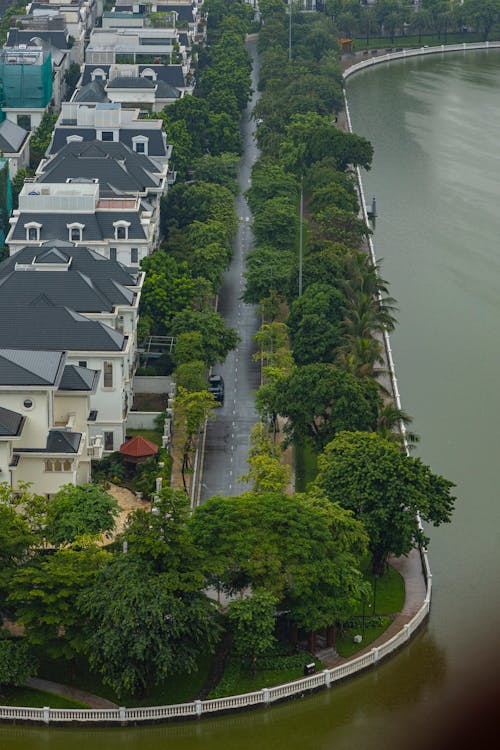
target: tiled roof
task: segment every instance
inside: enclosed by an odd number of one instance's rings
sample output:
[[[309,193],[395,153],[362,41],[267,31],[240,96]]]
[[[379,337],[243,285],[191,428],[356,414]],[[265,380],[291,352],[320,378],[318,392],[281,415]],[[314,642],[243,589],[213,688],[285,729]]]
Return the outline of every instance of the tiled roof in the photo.
[[[28,135],[28,132],[21,127],[9,120],[5,119],[0,125],[0,151],[4,153],[17,153],[20,149]]]
[[[36,351],[45,350],[52,350],[56,352],[73,351],[121,352],[126,348],[126,338],[121,333],[98,321],[87,318],[67,308],[44,306],[40,307],[3,305],[0,296],[0,347],[15,347],[19,349]]]
[[[107,102],[109,100],[104,89],[104,83],[98,80],[94,80],[77,91],[72,101],[81,102]]]
[[[65,359],[65,355],[62,346],[58,351],[44,350],[44,345],[34,346],[22,346],[17,339],[17,322],[15,318],[9,316],[5,310],[0,310],[0,327],[5,329],[10,328],[10,335],[2,337],[0,347],[0,386],[50,386],[57,385],[62,376]],[[51,349],[50,345],[47,349]]]
[[[23,415],[0,406],[0,437],[13,436],[17,436],[21,434],[25,419]]]
[[[96,388],[99,375],[99,371],[75,365],[66,365],[59,386],[59,391],[84,391],[93,392]]]
[[[68,229],[67,224],[71,222],[78,222],[85,225],[82,233],[83,241],[94,241],[114,239],[115,233],[114,222],[121,220],[131,223],[128,229],[128,236],[130,240],[147,239],[144,229],[140,221],[139,211],[125,211],[99,210],[92,214],[75,212],[69,213],[21,212],[12,235],[13,240],[26,240],[26,229],[24,225],[32,222],[41,223],[40,236],[41,241],[53,240],[68,236]]]
[[[167,151],[161,129],[146,129],[122,127],[118,131],[119,142],[126,145],[132,149],[133,142],[132,139],[136,136],[141,135],[148,137],[148,153],[150,157],[166,157]],[[55,128],[52,141],[48,150],[48,154],[55,154],[66,145],[68,137],[73,135],[81,137],[83,141],[96,141],[97,132],[95,128],[84,128],[75,126],[59,126]]]
[[[107,83],[107,89],[135,89],[139,88],[144,89],[149,89],[153,90],[156,86],[155,82],[143,77],[124,76],[120,76],[114,78]]]

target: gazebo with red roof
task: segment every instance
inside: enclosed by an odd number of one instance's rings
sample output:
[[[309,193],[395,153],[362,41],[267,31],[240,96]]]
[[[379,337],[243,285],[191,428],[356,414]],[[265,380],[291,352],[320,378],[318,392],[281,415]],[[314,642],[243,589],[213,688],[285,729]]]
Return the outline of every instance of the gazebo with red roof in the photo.
[[[157,445],[139,435],[137,435],[120,446],[119,451],[125,458],[128,461],[134,463],[139,463],[148,459],[157,454],[159,449]]]

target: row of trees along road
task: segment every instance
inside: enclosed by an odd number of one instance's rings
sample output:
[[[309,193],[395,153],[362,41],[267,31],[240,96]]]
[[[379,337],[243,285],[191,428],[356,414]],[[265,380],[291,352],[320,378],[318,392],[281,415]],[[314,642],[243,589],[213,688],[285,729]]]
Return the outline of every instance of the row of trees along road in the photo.
[[[364,138],[339,130],[335,125],[337,112],[344,106],[340,71],[337,62],[339,32],[331,17],[293,12],[291,59],[288,44],[289,18],[278,0],[262,0],[260,7],[264,22],[259,37],[262,71],[262,94],[255,112],[261,157],[255,166],[248,198],[254,217],[256,245],[247,262],[245,300],[260,304],[265,322],[257,337],[265,381],[257,396],[257,406],[274,435],[278,414],[286,418],[283,445],[294,444],[296,455],[309,446],[317,457],[316,477],[306,490],[350,512],[366,531],[374,574],[383,573],[389,556],[407,554],[416,545],[429,541],[417,524],[416,514],[436,525],[450,520],[453,507],[452,483],[434,473],[418,459],[405,454],[399,423],[410,424],[411,418],[396,407],[384,387],[382,332],[394,329],[396,305],[378,268],[373,266],[363,244],[371,230],[361,221],[352,165],[370,169],[373,148]],[[304,252],[300,294],[298,258],[298,203],[301,187],[305,198]],[[418,437],[409,433],[410,443]]]
[[[367,45],[372,37],[389,37],[393,42],[398,36],[398,43],[404,43],[404,36],[417,36],[420,43],[423,35],[432,34],[445,43],[449,34],[461,34],[466,41],[467,33],[474,32],[481,35],[484,40],[488,39],[493,31],[498,31],[500,23],[500,0],[422,0],[417,4],[403,0],[379,0],[373,5],[360,4],[354,0],[325,0],[323,7],[324,13],[335,21],[340,32],[347,37],[360,36],[365,38]]]

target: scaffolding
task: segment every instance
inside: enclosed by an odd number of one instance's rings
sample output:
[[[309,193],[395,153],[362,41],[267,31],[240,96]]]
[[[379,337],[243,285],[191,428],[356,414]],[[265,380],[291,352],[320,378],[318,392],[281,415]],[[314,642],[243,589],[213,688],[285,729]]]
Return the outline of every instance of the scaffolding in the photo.
[[[30,109],[45,108],[52,96],[52,64],[50,52],[39,47],[16,47],[0,49],[0,102],[2,107]]]

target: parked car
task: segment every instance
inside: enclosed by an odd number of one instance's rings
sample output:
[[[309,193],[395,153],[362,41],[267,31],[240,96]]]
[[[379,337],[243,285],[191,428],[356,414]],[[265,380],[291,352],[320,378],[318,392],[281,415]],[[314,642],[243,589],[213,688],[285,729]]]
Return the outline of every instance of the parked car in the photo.
[[[209,377],[209,382],[208,391],[213,394],[214,398],[218,403],[223,404],[224,400],[224,381],[221,375],[213,375]]]

